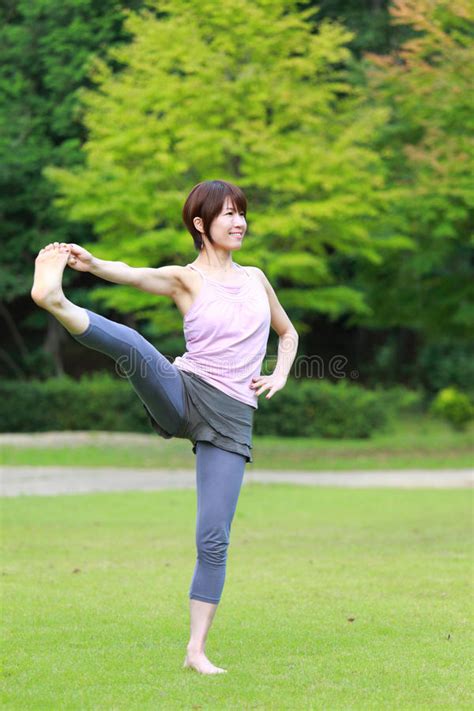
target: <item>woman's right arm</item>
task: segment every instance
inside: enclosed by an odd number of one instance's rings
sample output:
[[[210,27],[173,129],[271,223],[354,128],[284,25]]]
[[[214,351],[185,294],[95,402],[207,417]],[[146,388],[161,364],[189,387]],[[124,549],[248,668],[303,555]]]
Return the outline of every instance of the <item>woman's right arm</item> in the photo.
[[[103,260],[95,257],[88,251],[76,244],[71,244],[71,254],[67,265],[78,271],[89,272],[100,278],[114,283],[132,286],[141,290],[159,295],[173,296],[182,288],[181,275],[183,267],[173,265],[156,268],[140,268],[132,267],[123,262]]]

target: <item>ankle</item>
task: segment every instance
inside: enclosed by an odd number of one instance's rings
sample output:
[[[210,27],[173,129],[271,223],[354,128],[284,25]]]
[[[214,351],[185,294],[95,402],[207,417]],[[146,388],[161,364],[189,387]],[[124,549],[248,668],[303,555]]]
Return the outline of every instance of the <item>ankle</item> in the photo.
[[[46,300],[48,307],[52,310],[63,310],[67,304],[67,300],[61,287],[50,294]]]
[[[205,653],[204,646],[205,645],[193,642],[189,642],[186,649],[187,649],[188,654],[203,654]]]
[[[61,288],[58,288],[52,291],[45,293],[43,289],[36,289],[33,287],[31,291],[31,296],[37,305],[49,311],[54,311],[63,308],[66,302],[66,298]]]

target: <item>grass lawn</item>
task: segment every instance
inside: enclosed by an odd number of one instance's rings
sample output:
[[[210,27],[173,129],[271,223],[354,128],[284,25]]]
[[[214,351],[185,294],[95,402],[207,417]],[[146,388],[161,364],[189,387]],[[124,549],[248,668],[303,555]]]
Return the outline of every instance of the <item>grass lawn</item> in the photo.
[[[195,492],[191,490],[40,497],[3,498],[3,632],[4,676],[3,708],[36,711],[48,710],[147,711],[175,709],[347,710],[472,709],[472,491],[464,490],[349,489],[249,484],[242,489],[232,528],[226,583],[206,648],[210,659],[229,673],[207,677],[182,668],[189,629],[188,592],[194,566]]]
[[[369,440],[339,440],[295,438],[261,437],[254,436],[253,464],[249,466],[255,469],[336,470],[358,469],[363,470],[394,468],[455,468],[472,466],[473,460],[474,423],[465,433],[456,433],[443,423],[428,417],[411,417],[395,422],[392,430],[385,433],[377,433]],[[131,443],[127,437],[123,443],[115,441],[107,446],[101,442],[94,444],[94,433],[90,432],[90,444],[75,446],[73,436],[68,446],[0,446],[0,463],[7,465],[26,465],[105,466],[151,468],[194,468],[195,460],[189,440],[177,439],[165,440],[154,434],[139,437],[136,444]]]

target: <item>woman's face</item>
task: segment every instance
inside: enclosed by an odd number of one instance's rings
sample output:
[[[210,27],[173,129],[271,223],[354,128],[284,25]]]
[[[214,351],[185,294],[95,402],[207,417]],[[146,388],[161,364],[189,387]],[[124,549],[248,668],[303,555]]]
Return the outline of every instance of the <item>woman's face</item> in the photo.
[[[243,212],[239,212],[232,202],[230,198],[226,197],[223,207],[219,215],[213,221],[211,227],[211,235],[214,241],[215,245],[227,250],[231,250],[240,248],[247,228],[247,223]]]

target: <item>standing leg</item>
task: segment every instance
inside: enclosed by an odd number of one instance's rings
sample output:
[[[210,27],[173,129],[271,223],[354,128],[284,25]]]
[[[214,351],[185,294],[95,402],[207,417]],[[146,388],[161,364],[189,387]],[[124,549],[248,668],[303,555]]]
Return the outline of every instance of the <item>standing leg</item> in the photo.
[[[225,671],[211,664],[205,654],[205,642],[221,596],[225,580],[227,556],[231,526],[242,484],[246,460],[244,456],[221,449],[207,442],[198,442],[196,446],[197,486],[197,513],[196,534],[197,560],[189,592],[191,619],[191,637],[187,647],[185,666],[191,666],[202,673],[220,673]]]
[[[164,357],[157,349],[135,330],[106,318],[92,311],[77,306],[65,298],[62,288],[62,275],[68,259],[70,250],[55,243],[40,251],[35,263],[35,275],[31,296],[36,303],[57,318],[77,341],[85,346],[101,352],[112,358],[126,375],[135,391],[158,424],[171,436],[177,433],[183,421],[184,415],[184,390],[179,370]]]

